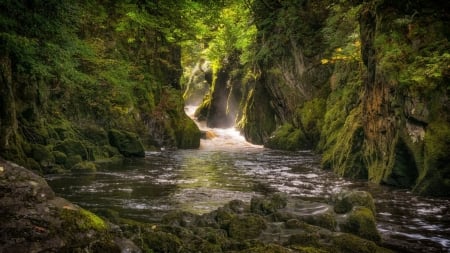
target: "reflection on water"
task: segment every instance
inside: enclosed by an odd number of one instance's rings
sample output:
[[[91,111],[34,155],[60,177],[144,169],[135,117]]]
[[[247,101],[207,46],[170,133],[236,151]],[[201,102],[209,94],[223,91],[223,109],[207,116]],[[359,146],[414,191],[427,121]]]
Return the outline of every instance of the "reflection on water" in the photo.
[[[210,140],[203,140],[199,150],[187,150],[152,152],[147,152],[145,159],[128,160],[122,168],[95,172],[87,174],[74,173],[48,176],[49,183],[58,194],[84,207],[94,210],[109,208],[120,212],[121,216],[144,221],[157,221],[167,212],[178,209],[199,213],[209,212],[231,200],[238,199],[249,202],[252,196],[278,191],[286,192],[295,197],[312,199],[327,202],[333,194],[344,189],[360,189],[370,191],[376,200],[378,228],[388,242],[398,240],[413,245],[404,252],[448,252],[450,248],[450,224],[449,211],[450,201],[446,199],[433,199],[417,197],[406,191],[401,191],[357,181],[350,181],[340,178],[329,172],[320,169],[319,157],[310,152],[289,152],[269,150],[249,144],[233,130],[216,130],[217,138]]]

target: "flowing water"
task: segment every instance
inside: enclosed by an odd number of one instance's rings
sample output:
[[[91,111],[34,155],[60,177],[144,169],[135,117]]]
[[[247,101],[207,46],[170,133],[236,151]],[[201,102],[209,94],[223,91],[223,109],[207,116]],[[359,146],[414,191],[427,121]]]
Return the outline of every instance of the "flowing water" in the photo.
[[[186,150],[147,152],[144,159],[127,160],[124,166],[90,173],[72,173],[47,176],[48,182],[60,196],[91,210],[112,209],[120,212],[121,216],[149,222],[157,222],[165,214],[173,210],[183,210],[199,213],[209,212],[234,199],[240,199],[249,203],[252,196],[266,194],[279,191],[288,193],[290,196],[324,202],[329,202],[333,195],[345,189],[365,190],[371,192],[376,201],[378,228],[387,245],[404,245],[403,252],[450,252],[450,200],[418,197],[405,190],[394,189],[365,182],[345,180],[328,171],[320,170],[320,157],[308,151],[292,152],[271,150],[249,144],[233,129],[213,129],[216,137],[210,140],[202,140],[200,150]]]

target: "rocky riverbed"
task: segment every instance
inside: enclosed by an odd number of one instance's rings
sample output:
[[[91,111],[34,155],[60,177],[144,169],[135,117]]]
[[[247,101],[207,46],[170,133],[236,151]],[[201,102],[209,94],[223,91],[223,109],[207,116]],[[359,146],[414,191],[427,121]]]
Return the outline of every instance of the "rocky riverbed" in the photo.
[[[159,223],[144,223],[122,218],[119,213],[112,211],[105,211],[97,215],[56,196],[45,180],[34,172],[0,159],[0,234],[0,252],[391,252],[391,250],[381,247],[382,243],[376,227],[374,215],[375,208],[371,195],[362,191],[344,192],[335,196],[333,205],[291,198],[285,194],[278,193],[264,197],[253,197],[249,203],[238,200],[234,200],[211,212],[200,215],[182,211],[176,211],[166,214]]]

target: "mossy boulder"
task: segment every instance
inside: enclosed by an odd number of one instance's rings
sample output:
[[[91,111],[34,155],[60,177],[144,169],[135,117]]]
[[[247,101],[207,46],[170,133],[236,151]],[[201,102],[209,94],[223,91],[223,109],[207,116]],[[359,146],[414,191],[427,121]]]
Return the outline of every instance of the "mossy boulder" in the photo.
[[[55,159],[52,153],[49,148],[43,145],[37,144],[32,144],[31,147],[31,157],[41,165],[39,166],[45,167],[49,166],[55,162]]]
[[[124,252],[129,248],[135,248],[135,244],[117,245],[116,240],[126,241],[126,239],[115,233],[109,223],[92,213],[62,198],[57,197],[44,179],[33,172],[24,168],[0,159],[0,215],[0,230],[3,236],[0,237],[0,252],[111,252],[115,253]]]
[[[343,191],[334,196],[334,211],[339,214],[346,213],[350,211],[356,206],[362,206],[368,208],[375,215],[375,206],[374,201],[372,196],[369,192],[363,191]]]
[[[126,157],[145,157],[145,152],[144,147],[142,143],[139,139],[137,135],[130,132],[117,130],[112,128],[108,133],[109,142],[111,146],[116,147],[120,153]]]
[[[272,135],[264,145],[265,147],[273,149],[287,150],[294,151],[294,150],[307,149],[308,147],[307,142],[306,144],[304,133],[299,128],[295,128],[292,124],[286,123],[275,130],[275,131]]]
[[[109,144],[108,133],[101,127],[96,125],[90,124],[84,126],[80,128],[80,131],[84,137],[86,137],[88,140],[96,145],[107,145]]]
[[[65,162],[65,165],[64,163],[65,168],[70,169],[77,164],[83,161],[82,157],[79,155],[70,155],[72,156],[68,156]]]
[[[102,232],[106,231],[107,227],[106,222],[91,212],[84,209],[79,209],[66,207],[61,210],[61,218],[63,222],[64,227],[69,231],[77,231],[87,232],[93,230],[98,232]]]
[[[57,164],[64,165],[66,163],[67,159],[67,155],[65,153],[58,151],[53,151],[52,154],[55,160],[56,165]]]
[[[95,172],[97,168],[95,163],[93,162],[87,161],[83,161],[74,165],[71,169],[73,171],[80,171],[91,172]]]
[[[275,213],[277,210],[286,207],[287,203],[287,195],[282,193],[277,193],[267,197],[254,197],[251,199],[250,208],[252,213],[263,215],[267,215]]]
[[[385,248],[380,247],[375,243],[350,234],[342,233],[332,238],[333,247],[332,252],[343,253],[394,253],[390,250]]]
[[[192,213],[184,211],[173,211],[163,216],[162,221],[162,223],[172,226],[178,226],[187,227],[193,225],[196,221],[198,217],[199,216]]]
[[[174,253],[181,252],[183,245],[182,241],[176,236],[170,233],[159,231],[155,231],[157,232],[152,232],[145,234],[143,238],[143,242],[148,250],[151,250],[148,252]]]
[[[253,239],[259,236],[266,227],[266,222],[261,216],[253,214],[247,214],[242,216],[234,216],[230,221],[228,232],[230,237],[234,239],[240,240]]]
[[[348,217],[347,221],[340,226],[342,231],[354,234],[362,238],[377,242],[381,240],[381,237],[376,227],[376,223],[374,215],[371,210],[365,207],[355,207],[351,212]]]
[[[181,128],[179,129],[176,135],[178,148],[187,149],[193,148],[197,148],[200,146],[201,132],[198,127],[193,120],[189,119],[186,115],[185,117],[186,118],[179,123],[182,124]]]
[[[304,221],[309,224],[321,227],[327,229],[331,231],[335,231],[337,226],[337,223],[335,215],[332,211],[328,211],[320,214],[311,215],[307,215],[301,218]]]
[[[87,160],[88,156],[88,154],[85,146],[81,141],[73,139],[67,139],[55,145],[53,149],[55,151],[59,151],[67,155],[68,157],[73,156],[80,156],[83,160]]]

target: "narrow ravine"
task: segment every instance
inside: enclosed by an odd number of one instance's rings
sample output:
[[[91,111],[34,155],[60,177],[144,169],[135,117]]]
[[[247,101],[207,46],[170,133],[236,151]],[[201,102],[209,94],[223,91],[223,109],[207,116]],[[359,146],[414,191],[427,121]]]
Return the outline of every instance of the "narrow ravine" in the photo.
[[[92,173],[73,173],[47,176],[49,183],[58,194],[82,206],[95,211],[112,209],[120,212],[123,216],[141,221],[156,222],[165,214],[174,210],[182,210],[197,213],[209,212],[234,199],[238,199],[248,202],[254,195],[264,195],[275,192],[284,192],[294,197],[329,203],[335,194],[346,189],[357,189],[371,192],[376,202],[378,228],[382,235],[386,245],[402,245],[404,252],[448,252],[450,248],[450,239],[449,200],[417,197],[408,191],[392,189],[388,187],[370,184],[366,182],[345,180],[320,168],[320,157],[308,151],[289,152],[272,150],[246,143],[244,138],[234,129],[208,129],[216,134],[212,140],[202,140],[200,150],[186,150],[147,152],[145,158],[128,160],[123,167],[99,171]]]

